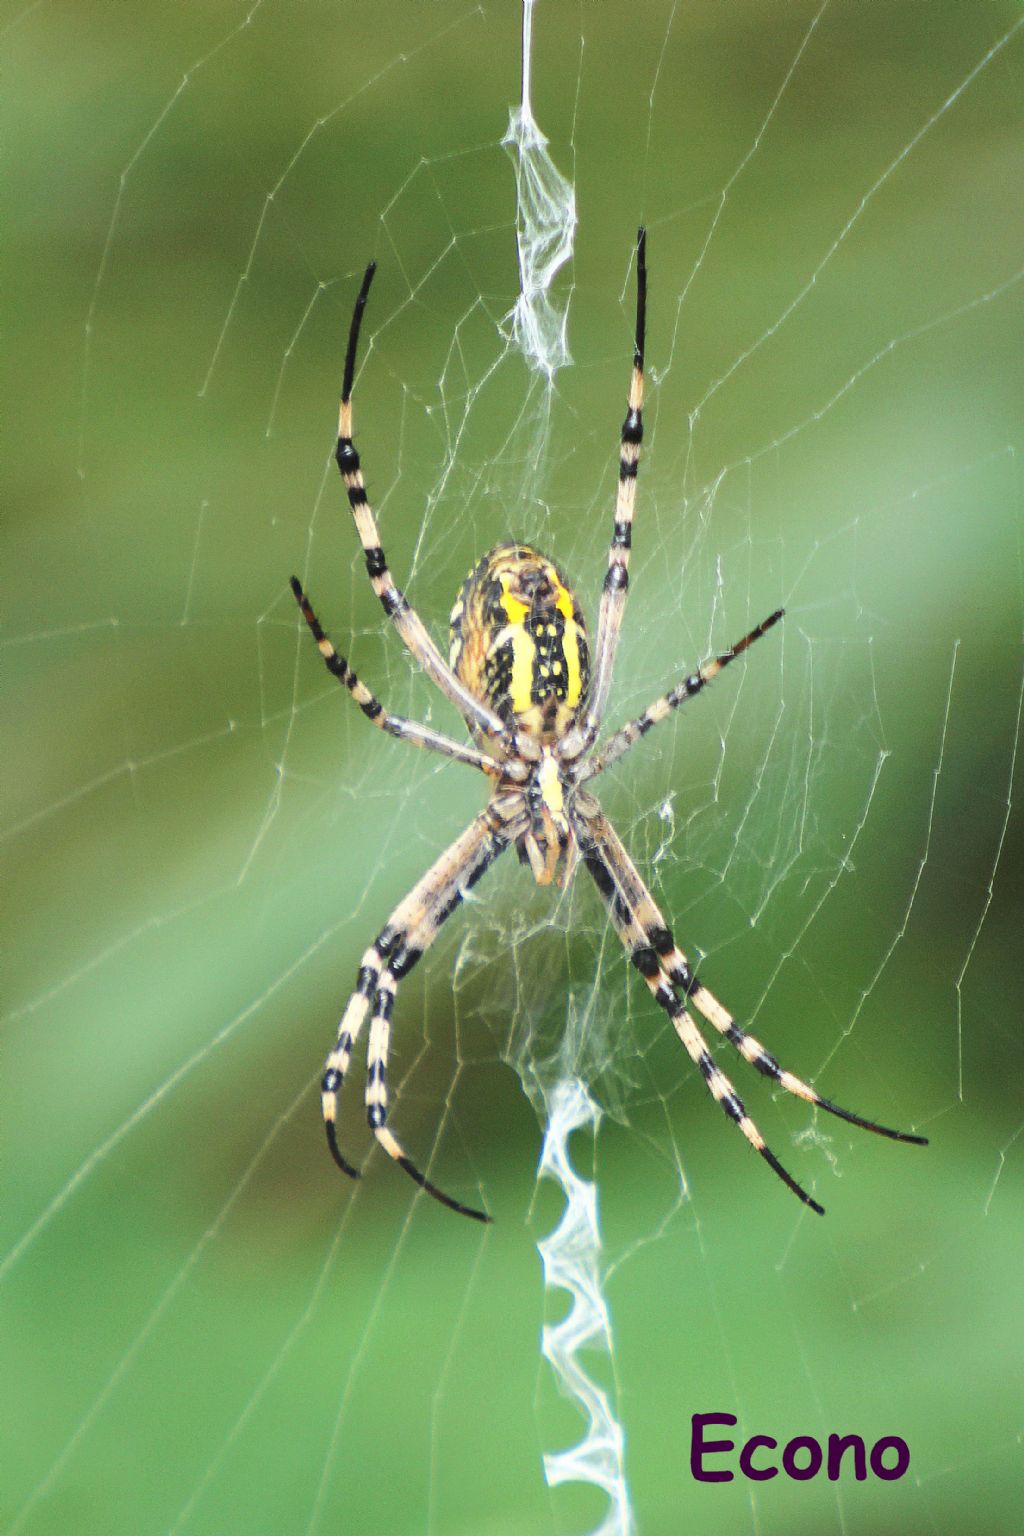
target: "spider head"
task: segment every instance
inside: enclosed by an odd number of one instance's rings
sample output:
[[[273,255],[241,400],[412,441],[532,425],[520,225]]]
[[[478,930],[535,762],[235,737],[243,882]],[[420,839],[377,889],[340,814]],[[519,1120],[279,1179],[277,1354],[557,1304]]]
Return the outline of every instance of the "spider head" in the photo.
[[[559,884],[564,884],[569,868],[566,858],[572,841],[572,833],[565,809],[565,795],[572,790],[550,748],[542,746],[539,758],[533,766],[523,790],[529,816],[529,827],[517,840],[517,849],[521,863],[529,865],[538,884],[546,885],[557,879]]]

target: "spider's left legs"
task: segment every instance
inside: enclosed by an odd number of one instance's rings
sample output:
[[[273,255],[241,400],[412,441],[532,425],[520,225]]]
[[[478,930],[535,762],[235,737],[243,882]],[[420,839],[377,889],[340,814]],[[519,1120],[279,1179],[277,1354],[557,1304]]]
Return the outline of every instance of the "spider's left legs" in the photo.
[[[614,866],[609,847],[610,825],[602,815],[575,818],[574,826],[582,858],[603,899],[612,922],[630,958],[646,982],[654,998],[669,1017],[682,1044],[700,1072],[711,1095],[752,1146],[789,1188],[814,1211],[823,1215],[823,1209],[787,1171],[767,1145],[728,1076],[716,1065],[702,1034],[687,1011],[685,1001],[678,998],[665,965],[653,948],[636,909],[632,882],[625,883]],[[646,892],[633,869],[639,889]]]
[[[641,714],[604,741],[600,747],[579,766],[576,779],[581,784],[600,773],[620,758],[643,736],[687,700],[697,695],[731,662],[765,634],[784,617],[784,609],[778,609],[727,650],[702,663],[694,672],[656,700]]]
[[[852,1124],[894,1140],[922,1145],[927,1144],[927,1138],[889,1128],[852,1112],[824,1097],[806,1082],[782,1067],[757,1039],[742,1028],[712,992],[698,980],[685,955],[678,947],[659,909],[610,823],[602,815],[595,820],[604,860],[636,919],[645,945],[657,958],[660,966],[674,986],[679,988],[703,1017],[760,1073],[791,1094]]]
[[[626,414],[621,431],[618,482],[613,531],[600,603],[591,669],[591,681],[583,719],[567,733],[560,745],[559,754],[565,761],[578,758],[596,739],[608,698],[628,588],[628,574],[640,449],[643,437],[644,361],[647,287],[646,232],[642,227],[638,232],[636,252],[637,270],[637,297],[634,354]]]

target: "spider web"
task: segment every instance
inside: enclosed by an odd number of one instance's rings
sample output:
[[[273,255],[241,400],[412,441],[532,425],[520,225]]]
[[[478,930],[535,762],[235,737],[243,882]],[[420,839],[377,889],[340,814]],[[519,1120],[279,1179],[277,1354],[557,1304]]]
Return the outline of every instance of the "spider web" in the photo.
[[[583,1432],[542,1354],[568,1319],[564,1298],[545,1296],[537,1248],[564,1219],[560,1192],[539,1174],[545,1106],[568,1075],[596,1109],[561,1151],[595,1200],[604,1246],[590,1261],[615,1349],[580,1357],[624,1436],[625,1497],[616,1530],[1010,1532],[1018,1438],[1021,1067],[1019,740],[1022,692],[1020,83],[1024,29],[1013,4],[820,3],[536,9],[530,93],[557,179],[529,178],[502,138],[520,95],[520,16],[513,6],[327,6],[63,7],[40,0],[7,19],[9,331],[20,349],[8,410],[8,854],[2,1320],[7,1392],[0,1526],[10,1532],[590,1531],[608,1516],[603,1493],[543,1476]],[[703,977],[782,1061],[852,1108],[932,1137],[928,1151],[891,1145],[811,1114],[718,1053],[774,1151],[829,1209],[822,1222],[793,1202],[715,1109],[607,927],[589,881],[551,894],[506,855],[399,992],[392,1071],[395,1126],[440,1184],[497,1217],[486,1231],[440,1211],[369,1147],[354,1071],[342,1129],[366,1176],[345,1186],[323,1151],[315,1082],[362,951],[394,904],[482,802],[476,778],[373,733],[318,665],[286,587],[300,574],[336,643],[392,709],[452,729],[450,714],[386,631],[367,584],[330,451],[344,334],[362,266],[378,259],[354,412],[369,485],[395,573],[439,639],[465,569],[499,538],[521,535],[556,555],[594,617],[610,532],[616,443],[630,361],[633,233],[650,229],[649,405],[628,610],[610,710],[613,726],[782,602],[786,622],[598,784],[606,808]],[[691,1413],[733,1412],[746,1435],[900,1434],[913,1458],[902,1482],[696,1483],[687,1475]],[[571,259],[540,215],[559,187],[576,199]],[[538,276],[539,327],[517,305],[526,258]]]

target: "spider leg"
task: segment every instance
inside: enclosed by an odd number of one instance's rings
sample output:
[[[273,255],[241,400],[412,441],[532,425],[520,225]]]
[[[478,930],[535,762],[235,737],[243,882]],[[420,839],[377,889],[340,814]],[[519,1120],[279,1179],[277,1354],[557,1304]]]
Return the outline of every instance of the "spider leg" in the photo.
[[[582,783],[597,775],[620,758],[643,736],[684,702],[698,694],[732,661],[782,619],[785,610],[779,609],[770,615],[739,641],[724,652],[703,663],[697,670],[655,701],[642,713],[606,740],[598,750],[581,765],[577,774],[577,782]]]
[[[448,666],[423,623],[393,579],[380,540],[377,524],[365,490],[359,455],[353,444],[351,399],[359,334],[376,263],[368,264],[356,302],[348,338],[340,406],[336,458],[365,557],[366,567],[374,591],[413,657],[447,698],[455,705],[474,732],[505,744],[510,736],[500,718],[465,687]]]
[[[582,722],[568,732],[558,749],[563,760],[575,759],[595,741],[607,702],[626,600],[638,466],[643,435],[644,361],[647,287],[646,232],[642,226],[637,235],[637,298],[634,354],[626,417],[621,430],[618,484],[613,532],[600,602],[589,693]]]
[[[928,1145],[928,1138],[887,1127],[846,1109],[818,1093],[815,1089],[791,1072],[781,1068],[778,1062],[755,1037],[743,1030],[716,997],[697,978],[683,954],[673,943],[666,968],[673,983],[686,993],[702,1016],[761,1074],[769,1078],[789,1093],[851,1124],[896,1141],[919,1145]]]
[[[447,849],[390,916],[383,929],[362,958],[356,984],[339,1025],[335,1046],[327,1060],[321,1087],[323,1117],[329,1148],[338,1166],[352,1177],[358,1173],[339,1151],[336,1134],[337,1101],[352,1052],[368,1017],[370,1021],[365,1101],[370,1125],[385,1151],[434,1197],[454,1210],[486,1222],[490,1217],[445,1195],[421,1173],[386,1126],[388,1100],[386,1074],[393,1007],[399,981],[407,975],[448,918],[505,847],[508,839],[500,819],[489,806]]]
[[[392,736],[475,767],[493,777],[500,776],[501,767],[494,758],[474,748],[458,743],[445,735],[419,723],[390,713],[352,670],[343,656],[339,655],[323,629],[298,579],[293,576],[291,580],[292,591],[329,672],[346,688],[357,705],[372,723]]]
[[[701,1015],[762,1075],[769,1078],[789,1093],[847,1122],[893,1140],[925,1146],[928,1138],[889,1128],[846,1109],[823,1096],[796,1075],[784,1069],[754,1036],[744,1031],[711,991],[698,980],[685,955],[678,947],[655,902],[610,823],[602,816],[602,851],[618,885],[622,890],[649,947],[673,985],[681,990]]]
[[[702,1034],[674,990],[670,976],[653,948],[632,904],[628,891],[619,881],[607,850],[606,835],[611,829],[604,816],[583,820],[579,817],[574,825],[582,858],[603,899],[612,922],[633,964],[640,971],[654,998],[669,1017],[682,1044],[700,1072],[711,1095],[752,1146],[800,1200],[820,1215],[825,1211],[789,1173],[768,1146],[727,1075],[716,1065]]]

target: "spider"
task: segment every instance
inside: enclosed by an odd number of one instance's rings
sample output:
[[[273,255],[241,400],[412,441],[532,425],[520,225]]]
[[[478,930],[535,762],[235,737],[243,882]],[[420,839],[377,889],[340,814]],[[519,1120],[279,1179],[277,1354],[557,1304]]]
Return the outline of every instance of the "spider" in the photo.
[[[785,611],[778,608],[730,648],[703,663],[598,746],[626,600],[642,423],[647,278],[645,229],[639,229],[636,248],[637,290],[635,345],[627,412],[621,433],[615,515],[592,655],[579,602],[558,566],[527,543],[502,542],[481,559],[466,578],[450,616],[450,659],[446,662],[425,626],[391,575],[368,498],[352,431],[352,394],[359,334],[376,263],[366,268],[350,325],[342,386],[336,456],[374,591],[412,656],[462,715],[475,744],[461,743],[420,723],[390,713],[358,677],[328,639],[297,577],[291,589],[327,667],[373,724],[391,735],[474,768],[491,780],[490,800],[398,905],[363,956],[320,1086],[329,1151],[344,1174],[360,1176],[339,1148],[336,1130],[338,1098],[354,1048],[369,1019],[365,1103],[370,1127],[381,1146],[425,1191],[450,1209],[485,1223],[491,1216],[444,1193],[413,1163],[388,1125],[387,1066],[396,990],[466,895],[504,851],[512,846],[540,885],[566,882],[580,859],[593,880],[621,942],[720,1107],[783,1182],[814,1212],[824,1211],[772,1154],[728,1077],[717,1065],[690,1011],[694,1010],[758,1072],[813,1106],[893,1140],[925,1145],[926,1138],[890,1129],[840,1107],[779,1064],[758,1040],[744,1030],[696,975],[614,829],[586,785],[776,625]]]

